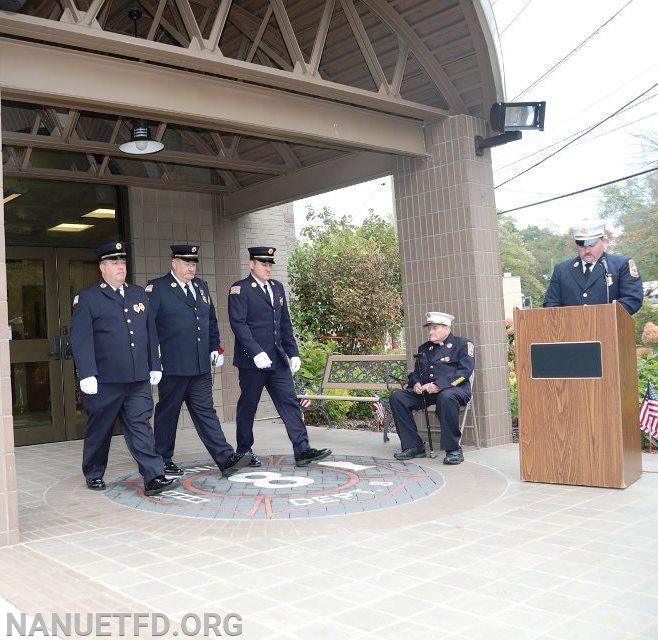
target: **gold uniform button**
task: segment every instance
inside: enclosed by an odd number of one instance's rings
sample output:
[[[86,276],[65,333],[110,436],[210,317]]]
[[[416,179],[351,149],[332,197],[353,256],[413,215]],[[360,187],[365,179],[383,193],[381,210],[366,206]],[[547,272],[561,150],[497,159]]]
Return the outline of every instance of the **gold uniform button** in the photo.
[[[201,340],[200,336],[197,340],[200,342]]]
[[[127,319],[126,321],[128,324],[131,323],[131,319]]]
[[[131,330],[130,333],[132,336],[134,333],[134,331]]]
[[[127,313],[128,311],[128,309],[126,308],[124,308],[124,312]]]
[[[131,342],[131,347],[134,347],[135,345],[136,344]]]

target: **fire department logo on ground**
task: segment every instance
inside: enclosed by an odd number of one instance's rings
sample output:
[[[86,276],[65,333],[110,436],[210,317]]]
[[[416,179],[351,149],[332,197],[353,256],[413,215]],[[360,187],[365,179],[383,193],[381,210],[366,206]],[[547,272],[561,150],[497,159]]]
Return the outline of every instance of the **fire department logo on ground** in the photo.
[[[261,458],[263,466],[259,468],[246,468],[227,479],[222,477],[215,465],[207,461],[177,464],[186,472],[178,488],[153,497],[144,496],[141,478],[138,474],[130,474],[109,485],[105,495],[116,502],[138,509],[191,517],[250,520],[255,519],[283,519],[341,515],[390,507],[420,499],[437,491],[443,484],[443,478],[436,472],[418,465],[371,457],[353,456],[335,456],[319,463],[300,468],[295,466],[293,456],[275,455]]]

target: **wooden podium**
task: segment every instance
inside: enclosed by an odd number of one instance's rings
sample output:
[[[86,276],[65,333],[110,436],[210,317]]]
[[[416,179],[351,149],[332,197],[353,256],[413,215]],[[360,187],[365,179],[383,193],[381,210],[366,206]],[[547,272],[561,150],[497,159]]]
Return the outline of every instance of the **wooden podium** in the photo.
[[[613,304],[516,310],[514,316],[519,404],[519,431],[521,478],[525,481],[604,487],[626,488],[640,477],[642,470],[638,402],[638,382],[635,343],[634,320],[618,302]]]

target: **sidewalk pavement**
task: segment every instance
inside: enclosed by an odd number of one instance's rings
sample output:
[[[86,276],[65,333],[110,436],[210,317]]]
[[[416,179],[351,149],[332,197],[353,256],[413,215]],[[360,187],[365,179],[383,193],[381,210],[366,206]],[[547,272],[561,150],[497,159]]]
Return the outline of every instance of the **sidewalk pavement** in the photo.
[[[443,483],[436,492],[406,504],[339,516],[252,521],[186,517],[131,509],[85,488],[80,471],[81,441],[20,448],[16,450],[22,543],[0,550],[1,596],[14,608],[50,621],[52,613],[159,613],[169,615],[170,629],[162,638],[185,637],[185,622],[209,613],[241,616],[241,640],[399,639],[613,640],[658,638],[658,456],[643,455],[646,472],[636,484],[625,490],[520,483],[517,445],[466,451],[466,463],[455,467],[442,466],[441,458],[412,461],[441,475]],[[335,454],[390,459],[399,442],[382,443],[381,434],[310,427],[312,447],[331,447]],[[262,424],[256,427],[256,455],[292,453],[282,425]],[[135,466],[121,438],[114,438],[106,481],[134,472]],[[193,429],[178,434],[176,462],[208,458]],[[135,637],[131,629],[121,630],[117,617],[104,628],[114,637]],[[0,601],[0,638],[6,629],[6,605]],[[153,637],[142,628],[138,637]]]

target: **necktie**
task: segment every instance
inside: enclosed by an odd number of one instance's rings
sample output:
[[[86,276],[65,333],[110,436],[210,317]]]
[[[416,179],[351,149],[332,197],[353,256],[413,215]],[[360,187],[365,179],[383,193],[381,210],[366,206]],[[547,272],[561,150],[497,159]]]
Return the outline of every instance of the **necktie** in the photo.
[[[588,279],[589,279],[593,265],[590,263],[586,263],[585,266],[584,278],[587,280]]]
[[[121,287],[117,287],[119,288],[116,288],[116,293],[123,297],[123,291]]]
[[[189,283],[186,283],[184,287],[184,291],[186,296],[192,296],[192,292]]]
[[[266,282],[263,286],[263,289],[269,301],[272,302],[269,291],[267,283]]]

